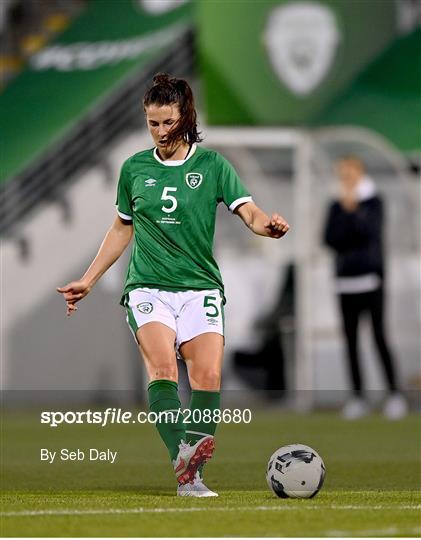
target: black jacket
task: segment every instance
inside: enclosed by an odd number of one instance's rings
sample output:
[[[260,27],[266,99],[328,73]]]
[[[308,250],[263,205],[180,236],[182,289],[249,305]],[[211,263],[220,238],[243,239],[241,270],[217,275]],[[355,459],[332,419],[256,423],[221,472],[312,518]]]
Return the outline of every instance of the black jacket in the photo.
[[[336,252],[336,275],[342,277],[356,276],[374,273],[383,278],[384,266],[382,243],[383,206],[382,201],[377,195],[359,203],[355,211],[351,212],[345,211],[339,202],[332,203],[329,209],[324,236],[324,242]]]

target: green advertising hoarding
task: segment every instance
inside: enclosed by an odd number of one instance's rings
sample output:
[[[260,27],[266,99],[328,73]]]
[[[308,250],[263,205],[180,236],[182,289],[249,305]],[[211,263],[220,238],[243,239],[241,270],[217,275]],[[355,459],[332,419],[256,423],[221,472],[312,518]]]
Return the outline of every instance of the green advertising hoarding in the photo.
[[[353,81],[351,85],[336,98],[313,120],[312,125],[321,126],[350,125],[354,124],[368,128],[380,133],[395,144],[397,148],[409,153],[419,153],[421,149],[421,29],[419,28],[408,35],[400,37],[395,41]]]
[[[91,108],[105,98],[128,77],[170,49],[175,40],[192,24],[191,2],[185,0],[170,2],[147,0],[91,0],[84,11],[58,39],[30,58],[27,68],[9,84],[0,96],[1,160],[1,180],[5,181],[17,174],[49,147],[51,143],[63,136],[87,114]]]
[[[213,124],[297,124],[308,121],[346,87],[356,74],[377,56],[396,36],[395,0],[372,1],[326,0],[315,1],[273,0],[252,2],[228,0],[224,2],[199,2],[196,8],[198,15],[200,56],[208,121]]]
[[[298,126],[355,125],[372,129],[386,137],[404,152],[419,152],[421,147],[421,32],[416,27],[416,7],[406,0],[264,0],[254,2],[243,0],[227,0],[223,2],[205,1],[196,3],[199,53],[204,103],[208,123],[219,125],[283,125]]]

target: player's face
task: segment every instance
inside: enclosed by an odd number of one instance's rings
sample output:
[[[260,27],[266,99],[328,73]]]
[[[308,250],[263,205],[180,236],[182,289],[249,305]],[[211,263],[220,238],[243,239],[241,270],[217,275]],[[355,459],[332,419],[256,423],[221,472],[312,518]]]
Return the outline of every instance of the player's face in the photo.
[[[349,188],[354,188],[360,181],[362,177],[363,173],[362,167],[356,162],[349,160],[340,160],[337,165],[337,170],[340,181]]]
[[[177,104],[167,105],[162,106],[151,104],[145,108],[145,112],[148,128],[155,144],[160,149],[167,149],[167,137],[169,132],[173,129],[180,118],[179,108]]]

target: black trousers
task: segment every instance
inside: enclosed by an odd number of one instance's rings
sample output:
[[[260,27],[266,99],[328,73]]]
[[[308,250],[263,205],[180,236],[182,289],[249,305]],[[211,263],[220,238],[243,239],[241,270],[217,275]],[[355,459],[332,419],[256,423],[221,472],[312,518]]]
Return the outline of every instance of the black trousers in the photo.
[[[396,391],[396,377],[391,353],[385,337],[384,328],[384,292],[382,287],[372,292],[353,294],[340,294],[339,297],[342,315],[343,329],[346,340],[349,372],[352,383],[352,387],[355,395],[361,395],[362,388],[360,356],[358,350],[358,327],[359,321],[362,315],[368,313],[371,318],[373,332],[377,349],[388,387],[389,391]]]

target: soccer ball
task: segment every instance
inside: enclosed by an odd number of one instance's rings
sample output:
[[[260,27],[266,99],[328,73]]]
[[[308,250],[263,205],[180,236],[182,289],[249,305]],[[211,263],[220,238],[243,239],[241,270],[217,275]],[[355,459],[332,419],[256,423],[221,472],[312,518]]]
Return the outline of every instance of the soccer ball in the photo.
[[[300,444],[292,444],[279,448],[271,457],[267,465],[266,477],[269,488],[280,498],[309,498],[313,497],[318,493],[322,486],[324,481],[326,470],[323,461],[316,451],[308,446]]]

